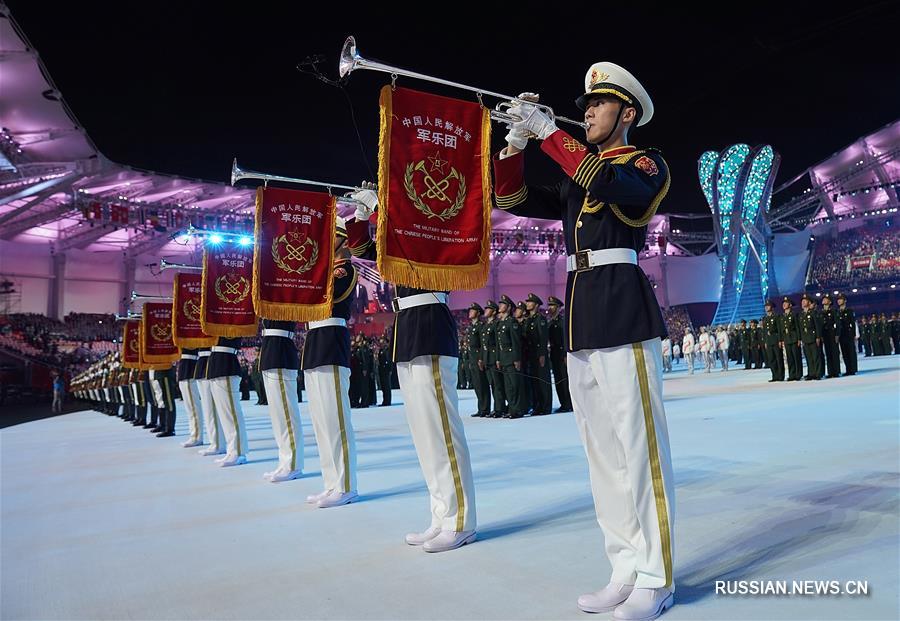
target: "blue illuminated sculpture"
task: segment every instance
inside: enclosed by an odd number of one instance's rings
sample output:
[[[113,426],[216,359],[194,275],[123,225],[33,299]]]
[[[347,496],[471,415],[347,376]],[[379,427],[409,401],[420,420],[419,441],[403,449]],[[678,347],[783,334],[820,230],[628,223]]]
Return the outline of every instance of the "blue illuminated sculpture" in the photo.
[[[713,324],[730,324],[743,319],[758,318],[764,314],[763,304],[775,282],[773,271],[768,259],[771,253],[772,234],[766,220],[772,192],[772,186],[781,157],[768,145],[751,148],[745,144],[735,144],[721,152],[709,151],[703,153],[698,162],[698,172],[701,188],[712,210],[718,252],[721,262],[721,278],[722,290],[719,305],[713,320]]]

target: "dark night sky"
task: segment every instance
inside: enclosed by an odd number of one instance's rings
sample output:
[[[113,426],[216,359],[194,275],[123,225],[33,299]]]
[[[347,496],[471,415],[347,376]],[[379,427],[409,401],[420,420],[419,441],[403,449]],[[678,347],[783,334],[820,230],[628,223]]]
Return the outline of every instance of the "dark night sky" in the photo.
[[[101,151],[113,161],[162,172],[226,182],[232,158],[255,170],[351,184],[371,176],[366,167],[376,168],[378,87],[389,79],[386,74],[358,71],[346,88],[355,109],[368,158],[362,156],[343,93],[293,69],[298,61],[311,54],[326,54],[326,70],[335,78],[338,52],[346,35],[355,34],[362,54],[391,64],[501,92],[537,91],[560,115],[578,115],[573,100],[581,91],[584,72],[593,61],[610,60],[631,69],[649,91],[657,109],[652,123],[633,134],[633,144],[661,148],[672,168],[672,189],[661,210],[665,212],[706,211],[696,177],[696,161],[702,151],[739,142],[772,144],[783,156],[779,184],[870,131],[896,119],[900,110],[898,34],[900,2],[886,2],[822,3],[715,3],[715,9],[654,8],[651,2],[609,3],[482,3],[472,10],[459,3],[377,3],[379,9],[320,2],[188,3],[88,3],[9,0],[8,7],[43,60],[60,91]],[[561,172],[536,150],[528,156],[531,181],[555,182]],[[401,78],[402,85],[463,97],[471,95]],[[495,124],[495,145],[501,146],[505,128]],[[720,17],[725,10],[742,13]]]

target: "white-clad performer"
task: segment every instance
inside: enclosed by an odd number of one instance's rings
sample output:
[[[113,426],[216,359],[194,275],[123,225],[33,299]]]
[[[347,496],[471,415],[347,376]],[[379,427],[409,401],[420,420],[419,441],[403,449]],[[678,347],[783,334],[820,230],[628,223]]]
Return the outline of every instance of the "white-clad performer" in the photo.
[[[200,348],[197,353],[198,358],[194,371],[194,376],[200,398],[199,406],[202,414],[206,434],[209,444],[207,448],[197,451],[202,456],[224,455],[226,450],[224,432],[216,410],[215,403],[213,399],[210,381],[207,376],[208,370],[208,364],[211,354],[211,348]]]
[[[716,334],[717,347],[720,360],[722,364],[722,368],[721,371],[727,372],[729,365],[728,352],[730,345],[730,341],[725,327],[720,325]]]
[[[706,373],[710,373],[712,364],[711,349],[711,340],[710,336],[705,325],[700,327],[701,333],[699,336],[699,351],[703,359],[704,369]]]
[[[672,372],[672,343],[670,337],[667,335],[662,341],[663,370],[665,372]]]
[[[197,349],[182,349],[180,360],[177,367],[177,380],[188,417],[189,423],[189,438],[181,445],[186,448],[196,447],[203,444],[203,430],[200,392],[194,374],[198,358]]]
[[[691,327],[687,327],[682,341],[682,350],[691,376],[694,372],[694,364],[695,342]]]
[[[246,463],[246,455],[249,449],[245,424],[240,399],[240,365],[236,356],[241,344],[241,338],[219,337],[217,345],[212,347],[206,370],[215,410],[224,433],[224,441],[225,455],[215,461],[222,467],[236,466]],[[218,447],[222,448],[221,439]]]

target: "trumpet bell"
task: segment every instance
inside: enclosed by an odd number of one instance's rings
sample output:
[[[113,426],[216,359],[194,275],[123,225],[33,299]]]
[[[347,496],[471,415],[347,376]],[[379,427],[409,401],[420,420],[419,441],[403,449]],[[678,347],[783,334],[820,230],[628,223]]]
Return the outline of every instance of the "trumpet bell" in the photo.
[[[237,159],[233,158],[233,164],[231,174],[231,185],[234,186],[236,182],[243,178],[243,170],[238,166]]]
[[[358,53],[355,38],[353,35],[347,37],[344,44],[340,55],[339,66],[339,76],[343,78],[354,70],[361,57]]]

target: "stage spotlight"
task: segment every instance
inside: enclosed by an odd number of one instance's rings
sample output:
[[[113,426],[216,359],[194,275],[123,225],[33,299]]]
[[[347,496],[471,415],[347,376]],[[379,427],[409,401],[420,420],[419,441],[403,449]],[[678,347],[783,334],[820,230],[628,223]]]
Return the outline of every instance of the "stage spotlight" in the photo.
[[[223,237],[219,234],[216,233],[209,236],[209,243],[212,244],[218,244],[222,243],[223,239]]]
[[[253,238],[248,236],[243,236],[239,238],[238,243],[241,246],[245,246],[243,247],[249,246],[253,244]]]

